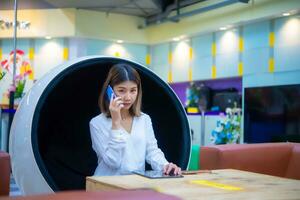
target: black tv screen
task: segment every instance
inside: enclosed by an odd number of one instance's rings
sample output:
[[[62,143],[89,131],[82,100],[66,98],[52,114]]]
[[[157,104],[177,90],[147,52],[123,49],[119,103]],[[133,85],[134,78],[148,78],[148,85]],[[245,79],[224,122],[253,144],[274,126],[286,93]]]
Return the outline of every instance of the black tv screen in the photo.
[[[247,143],[279,142],[300,142],[300,84],[295,85],[291,85],[273,86],[263,87],[245,88],[244,103],[244,142]]]

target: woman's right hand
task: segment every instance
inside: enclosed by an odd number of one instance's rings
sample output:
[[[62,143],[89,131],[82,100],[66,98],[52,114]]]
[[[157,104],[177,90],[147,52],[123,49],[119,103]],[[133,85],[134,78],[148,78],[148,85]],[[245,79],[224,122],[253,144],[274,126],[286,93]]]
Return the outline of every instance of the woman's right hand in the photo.
[[[115,98],[111,98],[109,108],[112,120],[112,129],[120,129],[121,127],[121,110],[124,106],[121,97],[117,97]]]

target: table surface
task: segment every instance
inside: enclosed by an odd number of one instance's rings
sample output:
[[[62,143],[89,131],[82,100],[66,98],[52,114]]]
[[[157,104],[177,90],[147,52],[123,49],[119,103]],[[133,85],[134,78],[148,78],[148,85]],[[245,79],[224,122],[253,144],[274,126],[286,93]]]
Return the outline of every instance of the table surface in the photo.
[[[243,171],[230,169],[225,169],[223,170],[212,170],[211,173],[203,173],[192,175],[186,175],[182,178],[154,179],[150,179],[137,175],[113,176],[99,176],[87,177],[86,182],[86,191],[107,190],[141,189],[142,188],[153,189],[162,193],[174,195],[183,199],[245,199],[300,199],[300,180],[290,179]]]

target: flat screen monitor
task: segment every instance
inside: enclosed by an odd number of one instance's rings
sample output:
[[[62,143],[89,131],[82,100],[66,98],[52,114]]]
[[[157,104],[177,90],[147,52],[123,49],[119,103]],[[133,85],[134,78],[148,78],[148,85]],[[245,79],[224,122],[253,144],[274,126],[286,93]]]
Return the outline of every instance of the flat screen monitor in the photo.
[[[287,85],[273,86],[261,87],[245,88],[244,103],[244,142],[247,143],[281,142],[300,142],[300,84],[295,85]]]

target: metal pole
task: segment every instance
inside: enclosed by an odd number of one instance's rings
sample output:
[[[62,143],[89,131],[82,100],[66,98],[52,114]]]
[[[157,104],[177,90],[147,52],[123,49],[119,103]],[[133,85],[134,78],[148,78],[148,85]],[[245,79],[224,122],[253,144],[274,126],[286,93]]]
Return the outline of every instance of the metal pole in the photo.
[[[18,0],[15,0],[14,3],[14,33],[13,37],[14,37],[13,43],[14,47],[13,66],[13,73],[12,86],[15,87],[16,66],[16,55],[17,37],[17,12]],[[9,143],[10,131],[12,122],[14,115],[13,108],[14,110],[14,96],[15,92],[14,91],[10,91],[9,98],[9,116],[7,141],[7,152],[9,148]]]

